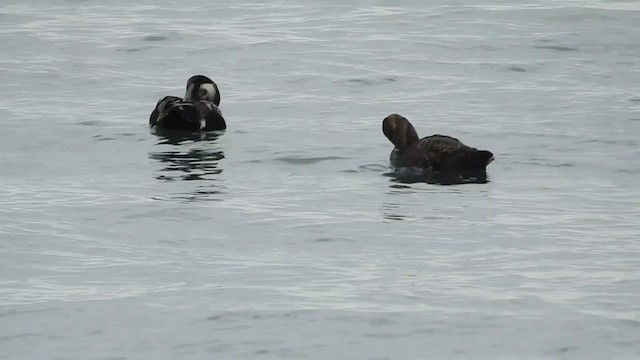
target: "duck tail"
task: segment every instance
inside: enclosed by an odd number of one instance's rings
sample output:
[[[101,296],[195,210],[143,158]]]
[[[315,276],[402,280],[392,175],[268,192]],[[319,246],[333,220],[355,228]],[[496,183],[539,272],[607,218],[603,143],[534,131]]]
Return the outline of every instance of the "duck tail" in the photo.
[[[485,150],[479,150],[479,154],[483,160],[483,161],[486,165],[485,166],[489,165],[489,164],[495,160],[495,158],[492,152]]]

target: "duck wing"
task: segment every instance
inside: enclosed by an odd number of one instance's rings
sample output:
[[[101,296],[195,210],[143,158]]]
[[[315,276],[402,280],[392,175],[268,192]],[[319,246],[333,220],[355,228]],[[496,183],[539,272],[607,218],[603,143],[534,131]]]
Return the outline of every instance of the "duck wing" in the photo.
[[[156,108],[157,112],[157,117],[154,125],[160,127],[167,129],[173,130],[196,131],[201,131],[204,127],[204,121],[201,117],[199,112],[195,105],[191,103],[185,102],[180,98],[174,97],[166,97],[161,99]],[[152,112],[152,117],[150,120],[150,125],[154,115]]]
[[[493,159],[493,155],[491,152],[474,148],[466,145],[459,140],[450,136],[437,134],[423,138],[414,144],[411,150],[425,155],[433,170],[438,171],[448,171],[467,170],[484,169]]]
[[[158,119],[163,112],[167,109],[174,106],[178,103],[183,102],[182,98],[177,97],[173,96],[166,96],[157,101],[156,107],[155,107],[150,116],[149,121],[149,126],[152,127],[158,125]]]

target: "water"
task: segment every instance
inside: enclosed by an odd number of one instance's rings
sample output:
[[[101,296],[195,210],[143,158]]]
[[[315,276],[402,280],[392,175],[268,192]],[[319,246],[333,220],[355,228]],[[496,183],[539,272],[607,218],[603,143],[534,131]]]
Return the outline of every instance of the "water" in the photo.
[[[27,1],[5,3],[0,13],[0,118],[4,129],[0,135],[0,358],[5,359],[542,359],[634,359],[640,357],[640,224],[639,152],[640,106],[640,7],[634,1],[430,1],[281,1],[272,3],[195,1],[188,5],[166,1]],[[447,186],[411,181],[393,174],[387,163],[391,145],[381,132],[381,119],[395,111],[412,120],[420,136],[443,132],[496,154],[486,183]],[[187,77],[200,73],[213,77],[221,88],[223,113],[230,128],[223,134],[179,141],[151,134],[145,123],[160,96],[182,94]]]

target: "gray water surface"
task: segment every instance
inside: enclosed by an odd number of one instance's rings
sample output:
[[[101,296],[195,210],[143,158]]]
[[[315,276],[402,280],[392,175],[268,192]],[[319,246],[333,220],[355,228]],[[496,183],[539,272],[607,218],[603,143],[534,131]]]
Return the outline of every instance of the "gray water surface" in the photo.
[[[634,1],[357,1],[192,1],[62,1],[11,1],[0,8],[0,172],[0,359],[636,359],[640,357],[640,151],[640,6]],[[409,118],[421,136],[442,132],[494,153],[497,160],[488,167],[488,182],[448,186],[406,179],[389,169],[388,158],[392,146],[381,132],[381,120],[394,111]],[[213,77],[220,87],[228,131],[199,139],[171,140],[151,133],[146,123],[156,101],[165,94],[182,95],[187,77],[200,73]]]

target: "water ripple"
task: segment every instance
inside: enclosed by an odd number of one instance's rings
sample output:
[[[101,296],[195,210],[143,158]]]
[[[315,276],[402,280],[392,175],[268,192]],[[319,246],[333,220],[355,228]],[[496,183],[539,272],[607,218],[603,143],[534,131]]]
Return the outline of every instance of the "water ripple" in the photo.
[[[342,358],[352,352],[367,358],[425,358],[523,358],[567,357],[584,359],[638,358],[639,227],[638,154],[638,4],[622,1],[547,1],[490,3],[336,2],[255,3],[250,1],[177,3],[166,1],[101,4],[93,0],[48,2],[7,2],[0,13],[0,37],[6,50],[0,61],[0,116],[3,120],[0,190],[0,319],[0,358],[70,358],[86,352],[101,358],[210,358],[212,353],[235,359],[262,357]],[[457,182],[392,171],[387,161],[391,145],[380,131],[380,120],[393,111],[407,116],[425,135],[445,132],[499,154],[485,174],[455,187],[441,184]],[[186,79],[197,72],[212,76],[220,87],[229,131],[206,135],[149,133],[146,125],[153,106],[165,94],[183,94]]]

